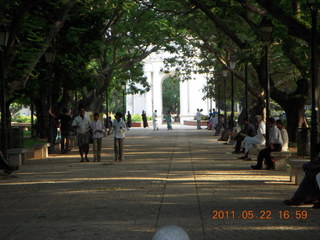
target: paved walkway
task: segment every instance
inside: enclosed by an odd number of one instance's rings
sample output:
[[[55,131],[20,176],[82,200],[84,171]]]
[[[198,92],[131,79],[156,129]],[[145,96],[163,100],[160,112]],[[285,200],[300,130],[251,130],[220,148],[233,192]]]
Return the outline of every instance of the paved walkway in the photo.
[[[79,163],[78,152],[74,150],[66,155],[54,155],[48,159],[30,161],[16,174],[17,178],[6,178],[0,175],[0,239],[5,240],[74,240],[127,240],[131,239],[150,240],[159,227],[172,224],[181,226],[187,231],[192,240],[261,239],[320,239],[320,211],[309,206],[297,207],[288,207],[282,204],[283,200],[291,196],[297,187],[290,182],[287,173],[275,171],[258,171],[250,170],[251,162],[237,160],[235,155],[230,154],[231,147],[218,142],[210,131],[174,125],[174,131],[167,131],[163,125],[160,130],[155,132],[150,129],[133,129],[127,132],[125,144],[125,160],[120,163],[113,162],[112,137],[103,138],[103,161],[99,163]]]

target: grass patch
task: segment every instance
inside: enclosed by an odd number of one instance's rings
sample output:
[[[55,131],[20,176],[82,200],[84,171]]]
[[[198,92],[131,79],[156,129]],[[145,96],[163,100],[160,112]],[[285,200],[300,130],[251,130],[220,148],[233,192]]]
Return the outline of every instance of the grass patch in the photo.
[[[36,144],[48,143],[47,142],[46,140],[43,140],[35,138],[26,138],[25,137],[24,142],[23,148],[31,148]]]

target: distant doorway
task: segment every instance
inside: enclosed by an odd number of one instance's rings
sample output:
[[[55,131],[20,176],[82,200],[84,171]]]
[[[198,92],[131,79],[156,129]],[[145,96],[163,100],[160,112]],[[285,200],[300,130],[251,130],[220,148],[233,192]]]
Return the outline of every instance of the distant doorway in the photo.
[[[169,110],[173,115],[178,115],[180,112],[180,80],[176,78],[172,77],[168,77],[166,78],[165,78],[162,84],[162,93],[163,113],[166,114]]]

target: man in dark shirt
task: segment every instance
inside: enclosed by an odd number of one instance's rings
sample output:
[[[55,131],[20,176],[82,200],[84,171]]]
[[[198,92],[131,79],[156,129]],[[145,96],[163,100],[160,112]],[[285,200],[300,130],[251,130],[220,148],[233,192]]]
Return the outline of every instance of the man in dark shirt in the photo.
[[[68,109],[64,107],[63,110],[63,111],[59,118],[61,127],[60,126],[61,134],[61,153],[65,153],[69,151],[70,151],[69,146],[69,140],[71,128],[72,119],[71,116],[71,111]]]
[[[236,138],[236,142],[235,151],[231,153],[233,153],[237,154],[241,152],[240,151],[241,144],[245,137],[248,136],[252,137],[256,135],[256,131],[253,125],[249,122],[248,118],[244,118],[243,120],[244,128],[237,136]]]

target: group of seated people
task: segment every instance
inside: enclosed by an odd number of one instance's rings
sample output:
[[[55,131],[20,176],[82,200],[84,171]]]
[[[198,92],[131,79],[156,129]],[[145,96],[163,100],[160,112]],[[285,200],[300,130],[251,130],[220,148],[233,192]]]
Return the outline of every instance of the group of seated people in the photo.
[[[245,155],[239,158],[250,162],[249,151],[256,145],[262,145],[266,144],[266,125],[262,119],[261,115],[256,115],[254,123],[250,123],[248,118],[243,119],[243,129],[239,131],[237,126],[235,126],[231,129],[229,129],[229,140],[226,144],[235,144],[235,149],[232,153],[236,154],[243,153]],[[262,170],[263,161],[265,160],[266,168],[269,170],[274,169],[274,162],[270,154],[271,152],[278,151],[288,151],[288,134],[281,120],[276,120],[273,118],[268,118],[267,123],[269,130],[269,137],[268,146],[259,152],[256,165],[250,167],[255,170]]]
[[[266,143],[266,124],[268,125],[269,131],[269,141],[267,146],[259,152],[256,164],[250,167],[254,170],[262,170],[263,161],[265,161],[266,169],[270,170],[274,169],[274,160],[269,153],[276,151],[288,151],[288,134],[281,120],[276,120],[273,118],[268,118],[265,125],[260,115],[256,115],[254,124],[251,124],[247,118],[243,119],[243,124],[244,128],[238,133],[236,129],[229,132],[230,137],[227,144],[235,143],[235,150],[231,153],[237,154],[242,153],[246,154],[238,159],[251,160],[249,157],[249,150],[255,145],[262,145]],[[283,203],[287,205],[291,205],[314,204],[313,208],[320,208],[320,153],[317,154],[316,161],[311,161],[303,165],[303,168],[305,175],[297,190],[291,198],[284,201]]]

